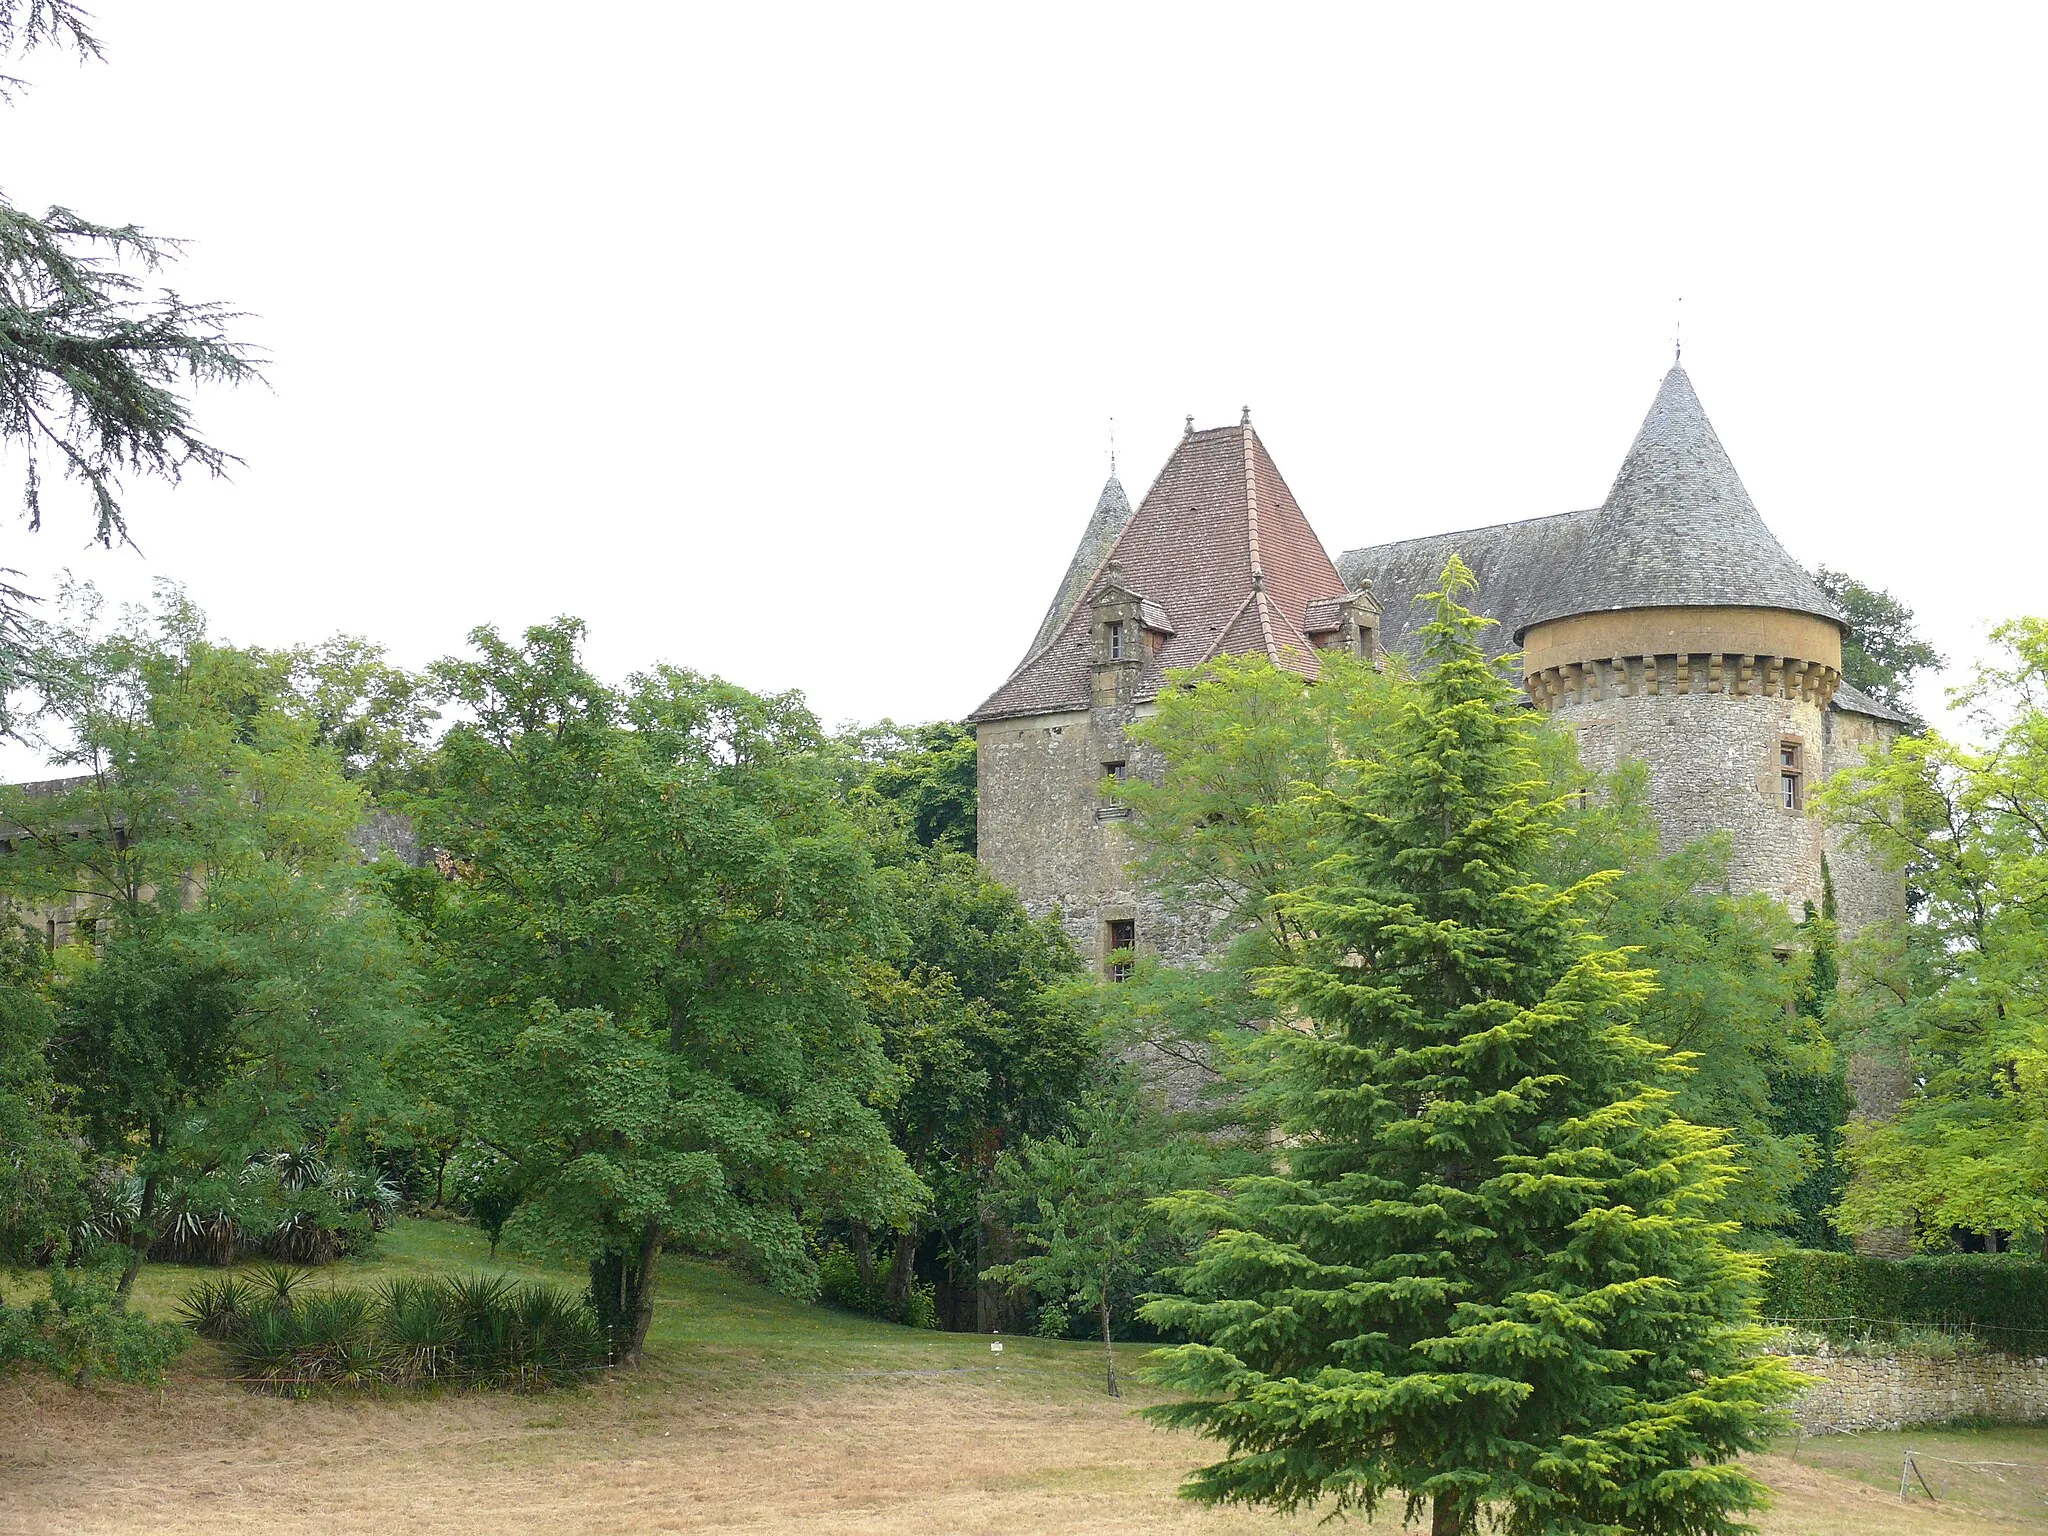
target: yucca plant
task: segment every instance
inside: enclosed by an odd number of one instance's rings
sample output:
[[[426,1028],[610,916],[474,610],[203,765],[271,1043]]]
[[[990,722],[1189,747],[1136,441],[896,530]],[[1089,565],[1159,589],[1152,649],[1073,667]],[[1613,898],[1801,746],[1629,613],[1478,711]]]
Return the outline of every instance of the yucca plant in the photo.
[[[228,1275],[201,1282],[185,1295],[177,1309],[181,1321],[202,1337],[218,1341],[230,1339],[264,1300],[264,1292],[242,1276]]]
[[[408,1383],[437,1380],[455,1371],[462,1326],[446,1286],[436,1282],[393,1280],[380,1293],[381,1321],[393,1371],[398,1380]]]
[[[267,1300],[273,1303],[290,1304],[298,1288],[310,1277],[308,1272],[281,1265],[270,1265],[259,1271],[254,1282],[261,1290]]]

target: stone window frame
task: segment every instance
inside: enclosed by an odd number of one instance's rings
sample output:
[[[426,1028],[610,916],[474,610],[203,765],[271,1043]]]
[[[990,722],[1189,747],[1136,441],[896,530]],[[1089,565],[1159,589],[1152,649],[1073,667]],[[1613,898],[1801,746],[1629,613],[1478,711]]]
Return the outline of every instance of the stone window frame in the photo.
[[[1106,918],[1104,924],[1104,963],[1106,978],[1113,983],[1119,983],[1129,980],[1134,971],[1134,962],[1137,944],[1137,927],[1135,917],[1123,918]],[[1112,962],[1109,957],[1119,952],[1127,952],[1132,958]]]
[[[1106,649],[1108,661],[1117,662],[1126,659],[1125,652],[1124,624],[1123,620],[1113,619],[1106,622]]]
[[[1806,808],[1806,750],[1804,737],[1790,732],[1780,734],[1774,763],[1777,789],[1776,802],[1779,808],[1789,813],[1803,813]]]

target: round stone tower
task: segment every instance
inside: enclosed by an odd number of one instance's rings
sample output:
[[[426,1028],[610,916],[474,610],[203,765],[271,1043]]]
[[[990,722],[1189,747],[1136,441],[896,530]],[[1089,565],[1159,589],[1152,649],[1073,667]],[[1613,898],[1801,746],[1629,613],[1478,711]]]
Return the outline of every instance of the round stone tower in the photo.
[[[1796,914],[1822,898],[1822,854],[1844,855],[1855,868],[1834,870],[1842,925],[1849,930],[1891,913],[1890,884],[1853,849],[1831,849],[1823,826],[1807,814],[1807,795],[1825,776],[1897,729],[1886,711],[1841,686],[1843,617],[1807,572],[1784,551],[1759,516],[1679,365],[1667,375],[1604,504],[1571,518],[1569,557],[1552,566],[1516,626],[1530,697],[1575,731],[1587,767],[1605,771],[1630,758],[1648,765],[1651,802],[1668,847],[1718,831],[1731,834],[1731,888],[1772,893]]]

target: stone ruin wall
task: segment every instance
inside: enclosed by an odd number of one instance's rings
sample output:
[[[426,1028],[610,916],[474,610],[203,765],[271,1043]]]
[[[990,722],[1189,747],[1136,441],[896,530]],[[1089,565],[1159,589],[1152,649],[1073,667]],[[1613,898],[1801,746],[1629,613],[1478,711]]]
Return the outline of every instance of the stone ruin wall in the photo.
[[[1798,1355],[1790,1357],[1791,1366],[1815,1380],[1794,1403],[1791,1415],[1803,1434],[1824,1435],[1936,1425],[1970,1418],[2012,1423],[2048,1422],[2048,1357],[2028,1358],[1995,1353],[1941,1360],[1908,1354],[1888,1357]]]

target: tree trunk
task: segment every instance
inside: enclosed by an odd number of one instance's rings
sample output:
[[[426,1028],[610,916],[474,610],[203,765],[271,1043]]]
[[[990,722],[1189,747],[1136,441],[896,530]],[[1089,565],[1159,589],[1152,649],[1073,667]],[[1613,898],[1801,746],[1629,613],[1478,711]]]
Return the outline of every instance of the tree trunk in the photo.
[[[895,1248],[885,1297],[892,1306],[901,1306],[907,1302],[914,1276],[914,1263],[917,1241],[915,1233],[898,1233],[896,1239]]]
[[[644,1231],[638,1257],[637,1271],[630,1282],[626,1281],[625,1269],[622,1265],[621,1279],[629,1293],[629,1308],[621,1307],[628,1322],[628,1334],[618,1362],[624,1366],[636,1366],[644,1357],[644,1345],[652,1320],[657,1270],[661,1246],[661,1229],[657,1223],[649,1223]]]
[[[875,1282],[875,1272],[872,1236],[865,1222],[849,1222],[849,1237],[848,1246],[856,1264],[858,1277],[863,1288],[872,1288]]]
[[[1107,1381],[1108,1395],[1114,1398],[1120,1397],[1111,1335],[1109,1303],[1106,1294],[1099,1307],[1100,1322],[1107,1362]]]
[[[1433,1498],[1431,1536],[1461,1536],[1465,1525],[1465,1516],[1461,1503],[1453,1495],[1439,1494]]]
[[[152,1240],[153,1232],[152,1221],[156,1200],[158,1177],[153,1158],[150,1172],[146,1175],[139,1202],[137,1217],[129,1233],[130,1255],[126,1267],[118,1284],[114,1300],[116,1310],[125,1312],[132,1288]],[[158,1138],[153,1127],[150,1139],[153,1152]]]

